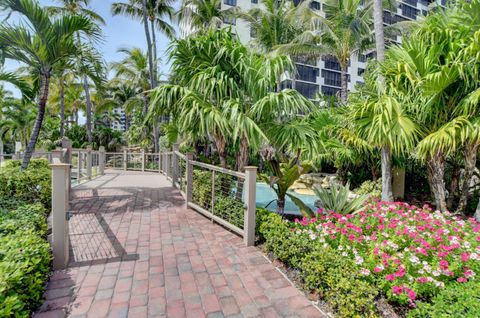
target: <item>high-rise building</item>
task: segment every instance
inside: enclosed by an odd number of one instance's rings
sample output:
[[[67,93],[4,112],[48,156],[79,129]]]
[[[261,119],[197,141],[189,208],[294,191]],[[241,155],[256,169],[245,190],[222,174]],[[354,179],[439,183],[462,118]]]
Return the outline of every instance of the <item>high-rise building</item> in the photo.
[[[311,99],[315,99],[319,93],[329,96],[338,95],[341,87],[341,79],[340,66],[334,58],[326,57],[317,60],[311,59],[299,58],[295,59],[297,72],[296,72],[294,81],[290,80],[285,80],[282,87],[293,87],[306,97]],[[397,2],[396,9],[391,11],[387,10],[384,11],[384,26],[390,25],[400,21],[414,20],[423,15],[426,15],[432,2],[437,2],[441,5],[445,5],[445,0],[402,0]],[[375,57],[375,52],[371,51],[351,58],[348,69],[348,89],[353,90],[356,84],[362,84],[364,80],[362,76],[368,59]],[[241,42],[247,46],[255,35],[247,22],[239,19],[230,18],[223,21],[225,27],[230,26]],[[261,0],[223,0],[221,7],[224,10],[237,6],[244,11],[261,6]],[[311,3],[310,8],[324,14],[322,1],[318,0]],[[400,42],[401,38],[396,35],[390,38],[386,38],[386,41],[396,42]],[[293,0],[296,5],[303,0]],[[188,34],[188,30],[183,30],[183,34]]]
[[[125,112],[123,108],[116,108],[111,111],[118,116],[119,120],[120,121],[114,120],[110,123],[110,128],[111,128],[115,130],[125,132],[129,127],[129,125]]]

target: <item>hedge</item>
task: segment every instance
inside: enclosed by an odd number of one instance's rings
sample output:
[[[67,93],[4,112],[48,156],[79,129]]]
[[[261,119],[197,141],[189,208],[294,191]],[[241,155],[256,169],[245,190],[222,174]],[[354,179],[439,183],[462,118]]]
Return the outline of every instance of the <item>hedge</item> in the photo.
[[[0,317],[29,317],[32,311],[36,309],[41,303],[46,281],[50,272],[51,258],[50,247],[47,241],[47,215],[49,210],[51,198],[50,171],[47,160],[32,160],[28,169],[22,173],[19,169],[20,163],[16,161],[9,161],[5,167],[0,169],[0,229]]]

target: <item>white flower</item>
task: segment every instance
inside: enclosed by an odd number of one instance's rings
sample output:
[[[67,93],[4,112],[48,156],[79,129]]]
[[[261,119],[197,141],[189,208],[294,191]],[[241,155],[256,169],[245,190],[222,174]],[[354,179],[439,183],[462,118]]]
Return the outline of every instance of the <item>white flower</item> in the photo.
[[[467,241],[466,240],[463,244],[463,247],[468,249],[471,248],[471,243]]]
[[[318,237],[316,235],[312,233],[312,234],[309,235],[309,236],[311,240],[314,240]]]
[[[349,255],[348,254],[347,252],[342,252],[342,254],[341,255],[345,257]]]
[[[364,259],[360,256],[357,255],[355,258],[355,263],[358,265],[362,264],[364,261]]]
[[[418,273],[423,275],[425,272],[423,269],[419,269],[418,272]]]
[[[371,275],[370,274],[370,270],[365,268],[362,268],[360,271],[361,274],[365,276]]]
[[[338,250],[342,251],[343,250],[343,246],[341,245],[339,245],[338,248]]]
[[[476,253],[475,252],[470,254],[470,258],[474,260],[480,260],[480,256]]]
[[[419,264],[420,262],[419,258],[417,256],[413,255],[409,258],[409,259],[411,263],[415,264]]]
[[[437,270],[434,270],[432,273],[433,276],[437,277],[441,275],[441,271]]]
[[[439,281],[435,281],[435,285],[438,287],[439,287],[443,288],[445,285],[443,282]]]

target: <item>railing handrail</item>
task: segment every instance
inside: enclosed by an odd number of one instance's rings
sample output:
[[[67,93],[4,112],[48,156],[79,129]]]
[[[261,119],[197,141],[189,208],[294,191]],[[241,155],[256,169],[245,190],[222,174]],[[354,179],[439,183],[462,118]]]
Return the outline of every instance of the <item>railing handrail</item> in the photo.
[[[201,162],[193,160],[189,161],[194,165],[211,170],[218,172],[228,174],[237,177],[245,179],[245,173],[243,173],[236,171],[220,167],[214,165]]]

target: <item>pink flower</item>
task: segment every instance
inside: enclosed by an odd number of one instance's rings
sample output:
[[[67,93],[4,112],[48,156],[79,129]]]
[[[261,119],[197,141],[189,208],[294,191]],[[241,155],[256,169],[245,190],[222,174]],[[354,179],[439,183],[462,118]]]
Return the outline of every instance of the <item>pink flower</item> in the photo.
[[[376,266],[373,271],[376,273],[381,272],[383,269],[383,264],[382,267]]]
[[[441,260],[439,264],[441,269],[444,270],[448,270],[448,268],[449,264],[447,260]]]
[[[464,253],[461,254],[461,259],[463,262],[467,262],[470,258],[470,257],[469,253],[464,252]]]
[[[402,293],[403,291],[403,287],[399,286],[392,286],[392,293],[396,295],[398,295]]]
[[[425,277],[420,277],[416,280],[420,283],[427,283],[428,281],[429,280]]]
[[[467,282],[467,279],[464,277],[459,277],[457,280],[458,282],[463,283]]]
[[[395,276],[392,274],[387,274],[385,277],[385,279],[389,281],[393,281],[395,280]]]
[[[410,300],[410,301],[414,301],[416,298],[416,293],[412,290],[408,290],[407,293],[407,295]]]

